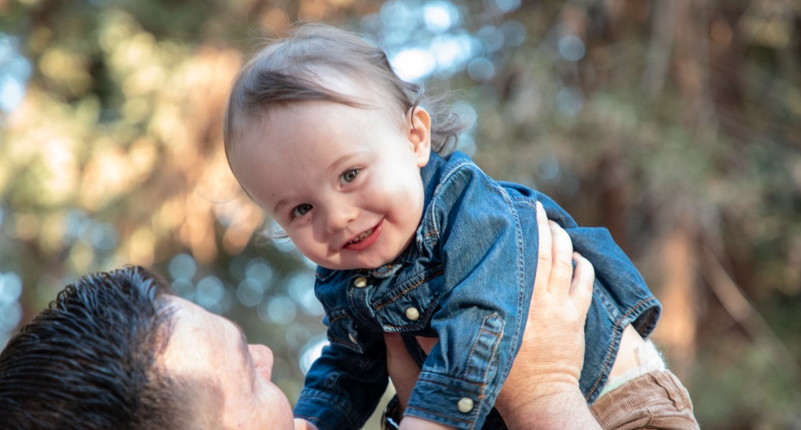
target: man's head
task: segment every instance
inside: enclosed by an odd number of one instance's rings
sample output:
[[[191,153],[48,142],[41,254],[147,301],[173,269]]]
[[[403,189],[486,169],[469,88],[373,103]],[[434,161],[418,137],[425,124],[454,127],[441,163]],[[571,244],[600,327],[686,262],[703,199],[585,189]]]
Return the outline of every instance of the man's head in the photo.
[[[165,429],[292,428],[292,413],[287,398],[271,380],[273,354],[266,346],[248,345],[241,330],[229,320],[210,313],[192,303],[175,296],[164,281],[140,267],[127,268],[85,276],[63,290],[54,302],[12,339],[0,355],[0,420],[10,429]]]
[[[116,271],[85,276],[59,293],[57,299],[10,341],[0,356],[0,416],[10,428],[63,429],[67,428],[106,429],[170,428],[178,415],[168,409],[177,409],[181,399],[173,397],[176,383],[157,369],[156,358],[166,346],[171,332],[171,314],[166,299],[169,289],[142,268],[128,267]]]

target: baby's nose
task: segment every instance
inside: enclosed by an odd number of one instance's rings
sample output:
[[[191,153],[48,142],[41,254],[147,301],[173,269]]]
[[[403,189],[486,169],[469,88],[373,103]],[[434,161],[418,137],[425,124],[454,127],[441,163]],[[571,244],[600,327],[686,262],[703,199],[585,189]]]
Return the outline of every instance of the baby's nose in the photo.
[[[351,222],[355,220],[358,214],[357,210],[351,206],[341,206],[329,210],[327,214],[327,228],[330,233],[339,231],[345,229]]]

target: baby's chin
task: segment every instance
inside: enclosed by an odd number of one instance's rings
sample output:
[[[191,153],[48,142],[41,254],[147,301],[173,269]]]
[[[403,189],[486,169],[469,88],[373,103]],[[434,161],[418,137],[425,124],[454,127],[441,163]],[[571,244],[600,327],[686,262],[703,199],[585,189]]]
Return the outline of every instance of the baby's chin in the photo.
[[[392,261],[384,263],[376,264],[329,264],[331,263],[324,264],[316,263],[322,267],[331,270],[337,270],[341,271],[350,270],[372,270],[377,269],[386,265]]]
[[[402,252],[387,259],[375,259],[375,261],[365,260],[361,261],[321,262],[314,262],[318,265],[329,270],[374,270],[395,262]]]

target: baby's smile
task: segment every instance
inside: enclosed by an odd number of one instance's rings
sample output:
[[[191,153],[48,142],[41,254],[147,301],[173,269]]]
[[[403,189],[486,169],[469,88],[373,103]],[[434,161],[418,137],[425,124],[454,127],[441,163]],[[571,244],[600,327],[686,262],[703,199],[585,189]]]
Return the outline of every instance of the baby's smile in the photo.
[[[360,242],[365,238],[369,236],[374,230],[374,228],[370,228],[370,229],[362,233],[358,236],[352,240],[347,243],[349,244],[354,244]]]
[[[353,251],[362,251],[370,247],[377,242],[382,233],[384,226],[384,220],[382,219],[377,225],[361,233],[357,236],[349,241],[344,247],[345,249]]]

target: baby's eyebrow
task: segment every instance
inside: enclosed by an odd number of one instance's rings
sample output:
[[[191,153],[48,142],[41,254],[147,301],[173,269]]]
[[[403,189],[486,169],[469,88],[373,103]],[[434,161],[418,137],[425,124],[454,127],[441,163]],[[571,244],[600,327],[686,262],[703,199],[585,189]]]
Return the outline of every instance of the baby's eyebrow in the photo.
[[[272,213],[275,214],[277,214],[279,210],[281,210],[283,209],[281,208],[287,204],[286,199],[282,199],[276,203],[272,209]]]

